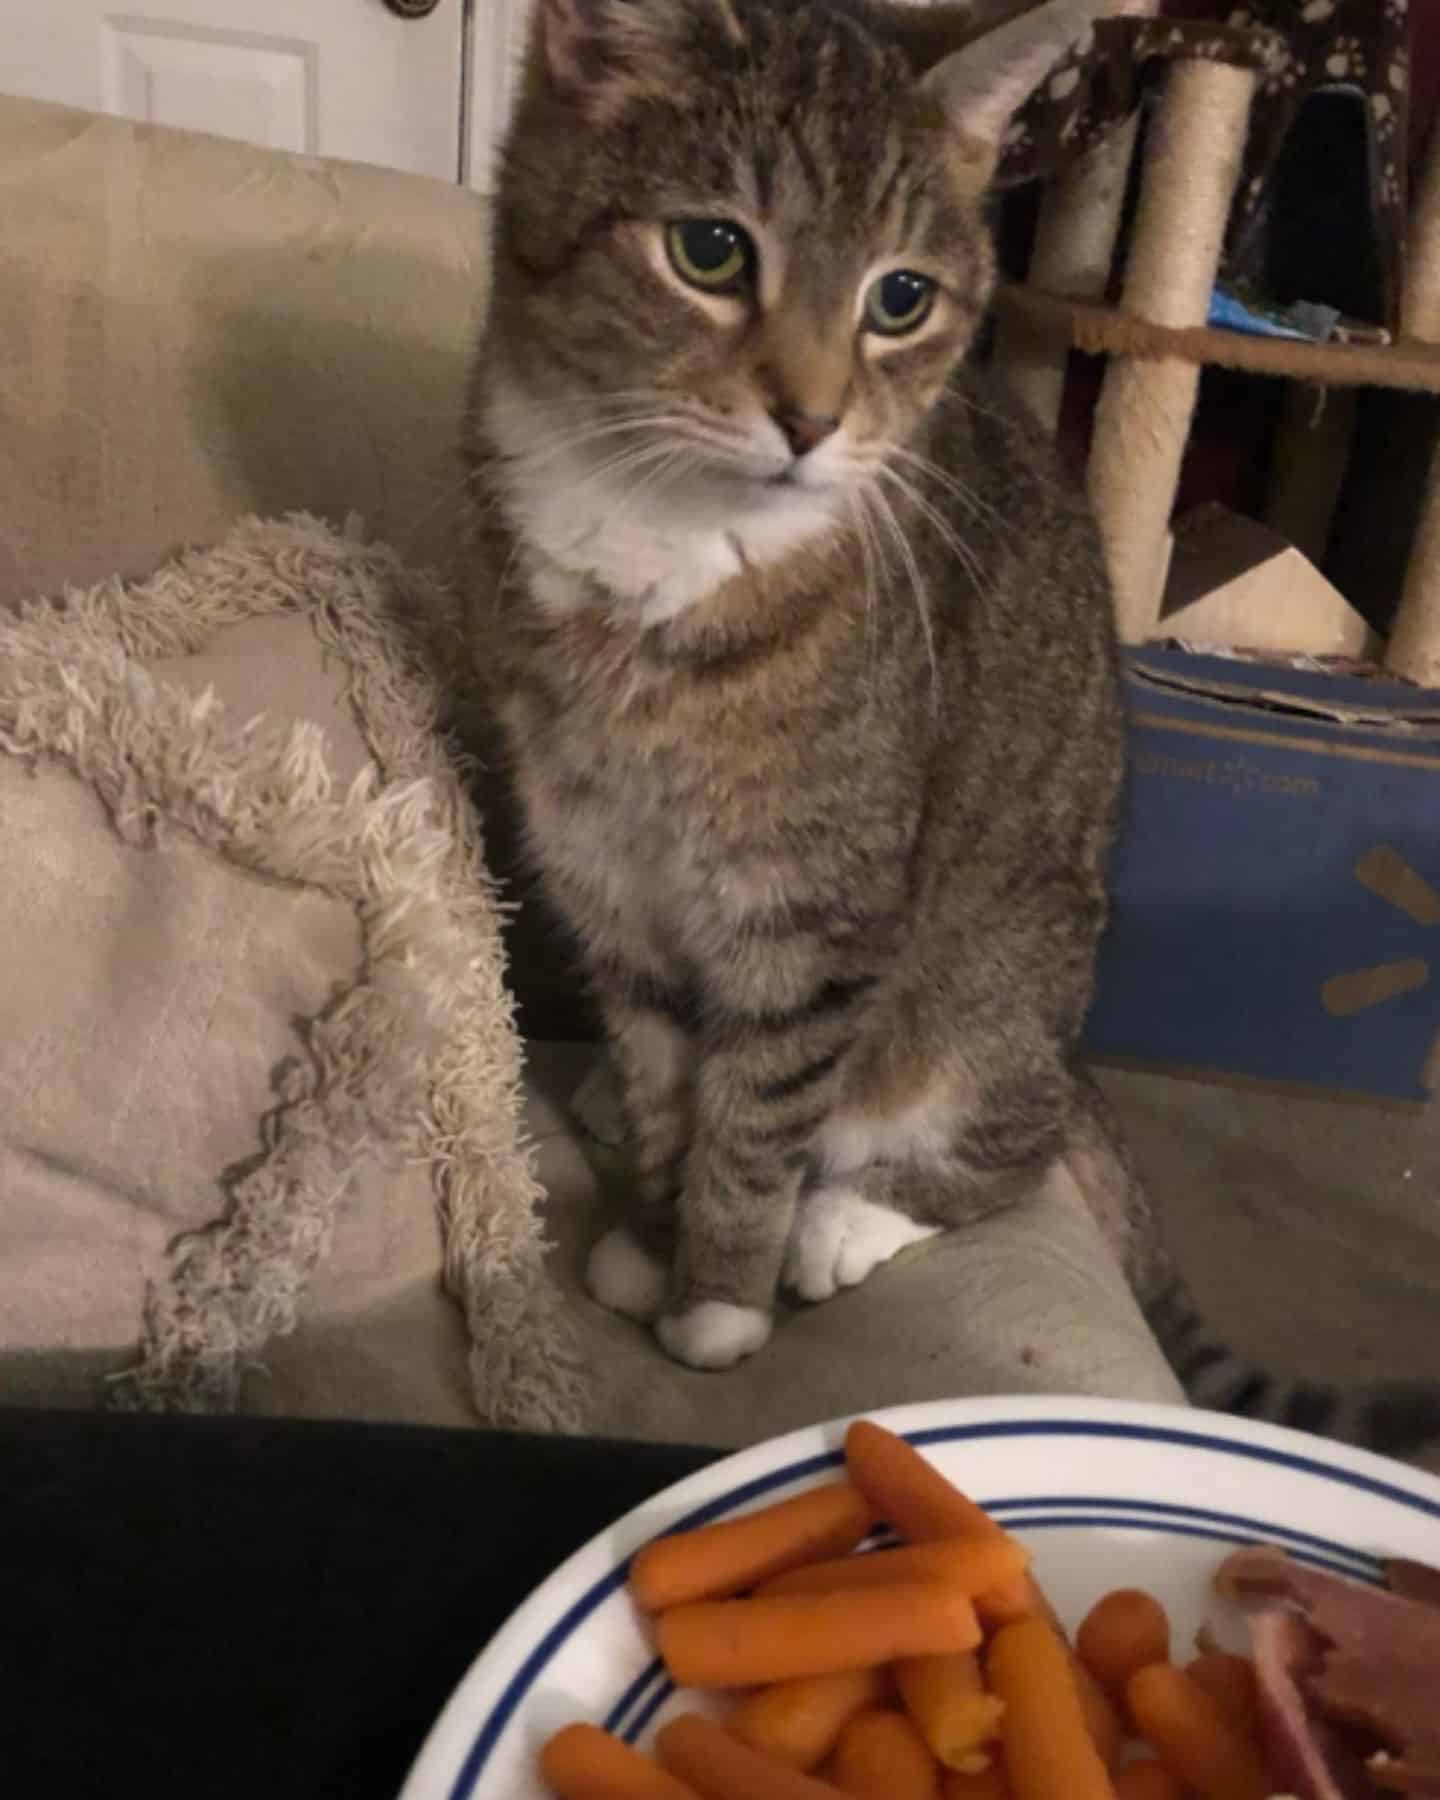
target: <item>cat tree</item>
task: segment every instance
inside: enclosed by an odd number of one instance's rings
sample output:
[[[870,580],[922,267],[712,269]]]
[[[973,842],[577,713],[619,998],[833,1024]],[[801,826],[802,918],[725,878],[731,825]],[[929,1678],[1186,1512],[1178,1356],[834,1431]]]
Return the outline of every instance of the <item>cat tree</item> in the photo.
[[[1269,33],[1227,36],[1222,27],[1206,40],[1191,26],[1188,46],[1177,46],[1148,134],[1131,243],[1118,306],[1104,304],[1134,141],[1132,118],[1056,177],[1044,198],[1028,280],[1003,290],[996,365],[1049,429],[1058,422],[1067,355],[1072,347],[1109,356],[1090,452],[1087,477],[1110,563],[1121,636],[1128,644],[1146,641],[1159,626],[1171,550],[1170,521],[1202,367],[1212,364],[1329,387],[1381,386],[1440,394],[1440,129],[1436,132],[1411,223],[1397,341],[1381,346],[1304,343],[1211,330],[1206,324]],[[1440,452],[1438,447],[1385,664],[1396,673],[1440,685]]]

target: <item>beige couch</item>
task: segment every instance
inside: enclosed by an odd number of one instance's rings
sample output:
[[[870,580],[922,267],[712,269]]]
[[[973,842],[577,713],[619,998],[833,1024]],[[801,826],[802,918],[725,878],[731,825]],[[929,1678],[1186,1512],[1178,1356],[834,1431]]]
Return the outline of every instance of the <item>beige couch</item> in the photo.
[[[294,1192],[326,1190],[333,1210],[306,1238],[281,1217],[299,1259],[281,1293],[256,1234],[238,1246],[255,1281],[235,1325],[239,1404],[248,1410],[475,1423],[477,1393],[520,1396],[491,1417],[664,1438],[739,1443],[816,1418],[895,1401],[971,1392],[1069,1391],[1176,1400],[1177,1389],[1076,1191],[1061,1187],[982,1229],[917,1248],[854,1294],[788,1315],[762,1358],[729,1376],[701,1376],[666,1363],[645,1334],[587,1301],[577,1274],[602,1210],[607,1158],[586,1153],[565,1103],[594,1054],[583,1044],[531,1042],[520,1095],[527,1138],[507,1138],[508,1016],[494,997],[434,1025],[442,1046],[484,1055],[497,1110],[466,1138],[436,1117],[437,1052],[416,1063],[429,1087],[393,1131],[336,1079],[287,1116],[275,1104],[357,993],[378,1003],[374,883],[388,881],[394,918],[406,913],[403,773],[448,793],[438,754],[415,733],[403,744],[353,681],[341,609],[310,603],[322,570],[349,594],[415,593],[361,535],[392,545],[405,563],[449,573],[461,487],[454,451],[467,359],[485,297],[487,208],[458,187],[0,99],[0,606],[120,576],[147,578],[182,546],[218,544],[242,517],[307,512],[351,528],[349,547],[308,528],[256,537],[270,610],[146,636],[146,607],[194,608],[234,564],[205,558],[129,596],[97,589],[81,659],[109,699],[92,705],[61,637],[34,662],[54,732],[141,731],[99,774],[78,752],[30,754],[13,694],[7,739],[0,667],[0,1402],[101,1403],[107,1375],[134,1363],[150,1283],[152,1328],[170,1240],[233,1210],[256,1166],[301,1168]],[[266,780],[336,809],[382,805],[400,850],[387,862],[296,875],[219,830],[232,790],[212,781],[210,810],[175,747],[190,732],[243,760],[258,741],[233,729],[260,712],[324,730],[275,743]],[[523,921],[510,929],[513,983],[542,1027],[574,986],[563,963]],[[442,924],[487,949],[492,922],[477,875],[469,898],[452,884]],[[168,1330],[229,1303],[192,1263]],[[458,1275],[453,1174],[470,1145],[472,1234]],[[298,1150],[272,1142],[280,1116],[321,1120]],[[491,867],[502,861],[498,796],[484,789]],[[238,1403],[222,1380],[188,1389],[187,1405]],[[533,1193],[550,1247],[544,1270],[523,1216]],[[412,917],[409,965],[434,948]],[[450,1073],[453,1107],[478,1093]],[[490,965],[478,954],[466,967],[482,990]],[[191,703],[209,685],[225,713]]]

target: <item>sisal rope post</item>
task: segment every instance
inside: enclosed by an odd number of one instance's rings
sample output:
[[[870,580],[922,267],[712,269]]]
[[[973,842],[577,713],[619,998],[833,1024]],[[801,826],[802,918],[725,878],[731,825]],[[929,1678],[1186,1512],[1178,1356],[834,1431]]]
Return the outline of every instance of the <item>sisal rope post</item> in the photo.
[[[1122,300],[1124,310],[1162,326],[1185,329],[1205,323],[1219,262],[1225,225],[1238,178],[1256,80],[1254,71],[1212,62],[1181,62],[1174,65],[1151,128]],[[1198,387],[1199,368],[1178,359],[1147,361],[1120,355],[1108,367],[1096,416],[1088,473],[1090,493],[1104,541],[1122,642],[1143,643],[1159,621],[1171,546],[1169,524]]]
[[[1424,499],[1408,563],[1405,581],[1385,660],[1387,669],[1428,686],[1440,685],[1440,446],[1437,442],[1432,454]],[[1406,280],[1401,305],[1401,327],[1403,335],[1440,344],[1440,127],[1432,132],[1427,165],[1408,235]]]
[[[1401,335],[1440,344],[1440,120],[1431,133],[1429,151],[1408,233],[1406,279],[1401,301]]]
[[[1113,258],[1139,121],[1135,117],[1123,123],[1048,183],[1041,204],[1026,281],[1043,292],[1081,299],[1103,299]],[[1001,318],[994,354],[994,366],[1014,394],[1052,436],[1058,429],[1068,366],[1070,335],[1013,314]]]
[[[1112,267],[1139,124],[1137,113],[1057,174],[1043,193],[1026,279],[1029,285],[1043,292],[1081,299],[1103,300]],[[996,337],[993,365],[1014,393],[1052,437],[1058,430],[1071,346],[1070,335],[1012,315],[1002,317]],[[1153,15],[1159,0],[1130,0],[1123,10],[1137,16]]]

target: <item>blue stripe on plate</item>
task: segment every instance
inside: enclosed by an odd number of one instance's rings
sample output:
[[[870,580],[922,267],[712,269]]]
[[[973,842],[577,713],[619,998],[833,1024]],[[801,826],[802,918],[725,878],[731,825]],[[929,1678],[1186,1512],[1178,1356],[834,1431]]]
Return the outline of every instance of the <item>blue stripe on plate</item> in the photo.
[[[1229,1512],[1164,1502],[1083,1495],[1012,1499],[997,1503],[991,1510],[1004,1512],[1007,1519],[1032,1511],[1047,1509],[1084,1509],[1105,1512],[1143,1513],[1194,1520],[1207,1520],[1215,1523],[1254,1529],[1258,1521]],[[1312,1548],[1329,1557],[1355,1562],[1367,1576],[1379,1568],[1375,1558],[1332,1540],[1288,1526],[1267,1522],[1263,1527],[1271,1541],[1281,1540]],[[1026,1521],[1023,1516],[1014,1518],[1015,1524],[1023,1526]]]
[[[1160,1442],[1191,1448],[1200,1448],[1293,1469],[1385,1498],[1440,1521],[1440,1502],[1424,1499],[1388,1481],[1338,1468],[1308,1456],[1193,1431],[1098,1421],[1007,1421],[990,1425],[927,1428],[905,1436],[917,1447],[933,1443],[956,1442],[985,1437],[1054,1436],[1080,1436]],[[832,1463],[841,1459],[838,1451],[829,1459]]]
[[[1022,1523],[1025,1530],[1074,1527],[1109,1529],[1138,1528],[1170,1535],[1200,1539],[1242,1547],[1261,1545],[1274,1541],[1269,1528],[1257,1520],[1248,1530],[1222,1527],[1209,1523],[1185,1524],[1140,1515],[1132,1516],[1073,1513],[1029,1518]],[[1353,1579],[1365,1580],[1374,1585],[1383,1585],[1374,1564],[1370,1571],[1360,1571],[1352,1563],[1337,1561],[1309,1549],[1295,1549],[1295,1560]]]
[[[659,1687],[623,1734],[627,1742],[634,1744],[656,1713],[675,1691],[674,1684],[666,1677],[661,1683]]]
[[[657,1658],[629,1686],[604,1721],[604,1729],[613,1733],[621,1732],[626,1717],[658,1674],[662,1673],[662,1665]]]
[[[465,1759],[451,1789],[451,1800],[467,1800],[498,1738],[539,1673],[562,1643],[626,1580],[629,1562],[610,1572],[582,1595],[544,1636],[519,1667],[487,1719]],[[721,1494],[676,1522],[662,1536],[697,1527],[747,1501],[809,1476],[825,1473],[842,1460],[836,1451],[801,1460]]]
[[[636,1718],[631,1724],[620,1732],[625,1742],[635,1746],[641,1733],[659,1709],[676,1691],[675,1685],[664,1674],[662,1664],[657,1661],[651,1665],[653,1671],[659,1672],[664,1677],[652,1701]]]
[[[1196,1448],[1292,1469],[1391,1501],[1440,1521],[1440,1505],[1382,1479],[1335,1467],[1312,1457],[1195,1431],[1099,1421],[1038,1419],[924,1429],[904,1435],[917,1447],[990,1438],[1037,1436],[1067,1436],[1144,1441]],[[561,1616],[522,1662],[479,1731],[450,1789],[450,1800],[468,1800],[496,1742],[544,1666],[576,1628],[624,1583],[628,1564],[602,1577]],[[692,1529],[744,1503],[805,1478],[833,1470],[844,1461],[839,1449],[794,1462],[717,1496],[676,1522],[665,1534]],[[979,1497],[981,1505],[997,1507],[1014,1503]],[[1113,1521],[1076,1519],[1071,1523],[1106,1524]]]

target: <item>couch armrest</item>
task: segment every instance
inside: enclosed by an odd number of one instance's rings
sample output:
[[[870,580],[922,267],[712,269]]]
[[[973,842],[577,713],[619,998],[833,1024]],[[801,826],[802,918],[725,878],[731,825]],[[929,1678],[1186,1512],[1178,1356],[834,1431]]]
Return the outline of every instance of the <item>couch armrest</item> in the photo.
[[[456,447],[469,357],[486,299],[489,215],[484,199],[458,187],[370,167],[283,153],[28,101],[0,97],[0,442],[0,600],[151,569],[180,544],[217,541],[237,516],[305,510],[340,521],[352,510],[411,562],[447,565],[460,486]]]

